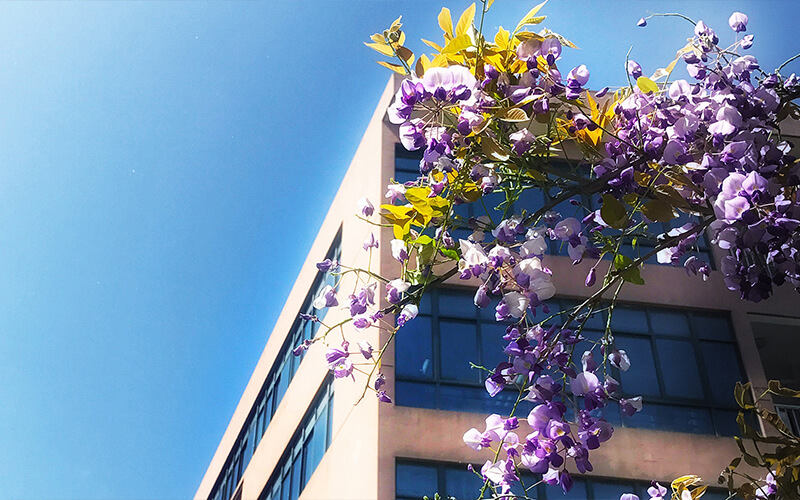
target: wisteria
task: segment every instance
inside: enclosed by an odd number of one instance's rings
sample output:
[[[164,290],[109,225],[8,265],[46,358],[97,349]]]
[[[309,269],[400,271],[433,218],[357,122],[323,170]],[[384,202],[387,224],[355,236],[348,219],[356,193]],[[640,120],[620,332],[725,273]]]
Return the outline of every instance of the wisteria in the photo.
[[[633,416],[646,405],[641,396],[622,395],[607,365],[626,372],[638,362],[616,346],[609,321],[602,335],[584,333],[584,324],[602,310],[613,315],[615,299],[624,284],[644,285],[639,269],[648,259],[685,268],[688,275],[708,278],[711,268],[697,247],[704,233],[726,254],[719,264],[726,286],[747,301],[767,300],[780,285],[800,289],[800,204],[797,199],[800,167],[780,133],[780,121],[798,110],[792,101],[800,95],[800,78],[765,72],[749,50],[754,36],[737,36],[747,30],[748,17],[739,11],[729,16],[730,36],[719,35],[702,21],[694,22],[692,36],[670,64],[648,77],[644,68],[632,58],[624,61],[630,85],[614,90],[590,91],[591,71],[585,63],[563,72],[559,65],[561,53],[575,45],[551,30],[528,31],[545,20],[536,5],[511,32],[501,28],[495,37],[485,37],[478,29],[489,7],[483,2],[478,23],[474,5],[463,14],[455,28],[446,8],[439,17],[445,44],[428,43],[436,52],[416,58],[405,46],[399,19],[367,45],[400,61],[381,64],[405,75],[387,114],[406,150],[422,152],[416,181],[388,184],[378,222],[372,202],[364,197],[354,207],[364,221],[392,225],[389,253],[402,267],[399,276],[380,277],[368,269],[353,269],[328,261],[318,264],[319,271],[356,276],[358,283],[351,294],[338,296],[337,287],[325,286],[313,302],[316,308],[342,307],[347,311],[352,328],[347,334],[341,324],[327,325],[312,342],[325,341],[327,363],[336,378],[351,378],[357,370],[370,377],[368,387],[381,402],[391,402],[380,367],[386,344],[375,349],[358,334],[369,327],[389,331],[389,342],[417,317],[422,294],[453,277],[474,288],[474,306],[494,311],[495,320],[505,324],[505,361],[485,368],[485,389],[491,397],[508,390],[535,407],[527,414],[489,415],[484,430],[466,429],[462,441],[475,451],[490,449],[495,456],[476,472],[485,482],[479,496],[508,497],[526,471],[542,474],[542,481],[569,491],[575,475],[593,471],[592,452],[613,437],[614,427],[603,417],[605,408],[614,401],[625,415]],[[576,263],[591,262],[585,281],[588,298],[570,310],[551,313],[548,302],[557,292],[547,258],[553,247]],[[670,490],[655,482],[648,491],[651,499],[700,497],[704,489],[693,475],[675,480]],[[503,202],[484,215],[464,217],[460,205],[481,205],[489,195],[503,194]],[[621,251],[641,238],[653,241],[632,258]],[[569,147],[580,149],[580,162],[564,162]],[[684,65],[690,78],[670,80],[676,66]],[[379,247],[373,234],[362,245],[367,253]],[[678,221],[682,222],[663,232],[653,224]],[[342,330],[342,343],[331,342],[328,333]],[[776,479],[769,476],[760,491],[767,492]],[[647,27],[649,16],[636,24]]]

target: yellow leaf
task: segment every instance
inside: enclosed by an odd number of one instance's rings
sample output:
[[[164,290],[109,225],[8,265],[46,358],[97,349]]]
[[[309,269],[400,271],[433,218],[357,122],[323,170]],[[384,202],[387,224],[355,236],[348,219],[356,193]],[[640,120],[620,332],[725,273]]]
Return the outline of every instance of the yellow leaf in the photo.
[[[422,39],[422,42],[439,52],[441,52],[443,48],[434,42],[424,39]]]
[[[410,66],[414,60],[414,56],[411,50],[402,46],[396,48],[397,55]]]
[[[541,20],[537,22],[530,22],[529,19],[534,19],[539,10],[546,4],[547,0],[533,7],[522,19],[517,26],[514,31],[516,32],[520,30],[524,26],[527,24],[538,24]]]
[[[406,37],[405,32],[401,31],[399,33],[398,40],[394,42],[392,42],[392,46],[400,46],[404,44]]]
[[[449,9],[443,7],[438,17],[438,22],[441,29],[451,38],[453,37],[453,29],[451,15]]]
[[[417,61],[415,69],[416,75],[418,77],[422,77],[427,69],[429,68],[431,63],[426,54],[422,54]]]
[[[398,31],[401,27],[402,26],[401,21],[402,16],[400,16],[392,23],[389,29],[389,33],[390,32]]]
[[[492,55],[484,57],[484,60],[493,66],[499,71],[505,71],[505,66],[504,66],[502,57],[497,54]]]
[[[459,35],[466,34],[469,29],[474,21],[475,13],[475,3],[473,3],[464,11],[460,17],[455,30],[455,35]]]
[[[511,108],[498,112],[497,116],[500,120],[508,122],[522,122],[527,121],[530,119],[525,111],[519,108]]]
[[[406,70],[402,65],[390,63],[383,61],[376,61],[378,64],[394,71],[400,74],[405,75],[407,74]]]
[[[493,5],[494,1],[495,0],[488,0],[486,6],[486,12]]]
[[[503,49],[507,49],[509,45],[509,32],[500,26],[494,40],[498,48]]]
[[[424,187],[413,187],[406,190],[405,195],[406,199],[410,202],[416,211],[424,216],[430,216],[432,212],[428,195],[430,192],[430,188]]]
[[[693,500],[695,500],[699,498],[706,492],[707,486],[708,485],[704,485],[698,487],[691,492],[691,496]]]
[[[659,89],[657,84],[650,79],[644,76],[640,76],[636,82],[638,88],[644,93],[651,93],[658,92]]]
[[[483,137],[481,141],[482,152],[494,160],[499,161],[505,161],[509,159],[509,153],[501,147],[502,146],[493,139],[489,137]]]
[[[383,36],[384,35],[378,34],[377,33],[372,35],[371,34],[370,38],[373,42],[383,44],[385,44],[385,40]]]
[[[386,56],[390,57],[394,57],[394,52],[393,54],[392,48],[387,45],[383,44],[375,43],[371,43],[363,42],[366,46]]]
[[[431,62],[430,68],[431,67],[447,67],[448,65],[448,60],[446,56],[441,54],[436,54],[434,58]]]
[[[462,34],[451,40],[447,44],[441,51],[442,54],[454,54],[466,49],[472,46],[472,41],[468,34]]]

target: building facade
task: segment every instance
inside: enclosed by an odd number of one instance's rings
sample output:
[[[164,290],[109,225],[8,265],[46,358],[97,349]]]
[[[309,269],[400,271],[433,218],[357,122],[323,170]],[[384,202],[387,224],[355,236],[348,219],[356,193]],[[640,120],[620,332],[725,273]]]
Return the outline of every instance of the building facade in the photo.
[[[300,313],[315,314],[330,326],[349,316],[339,308],[314,310],[312,300],[334,277],[318,272],[314,264],[330,257],[349,267],[366,267],[367,254],[361,244],[374,231],[381,245],[371,258],[372,269],[384,276],[397,276],[400,268],[390,253],[391,228],[375,228],[354,217],[358,197],[381,201],[390,179],[405,180],[415,177],[419,159],[398,148],[397,130],[385,117],[399,80],[390,80],[256,367],[196,493],[195,500],[414,499],[437,492],[461,499],[475,497],[481,481],[465,467],[492,458],[465,446],[461,435],[471,427],[482,428],[486,414],[507,412],[510,400],[503,392],[490,399],[476,370],[469,369],[469,362],[494,366],[502,355],[504,327],[495,323],[493,315],[472,307],[473,283],[453,279],[424,298],[418,317],[401,330],[381,365],[393,404],[379,403],[372,393],[364,394],[365,376],[333,381],[324,361],[325,346],[317,342],[302,356],[293,356],[292,349],[317,333],[316,323],[300,320]],[[739,451],[731,436],[737,433],[733,383],[748,379],[759,392],[766,388],[768,378],[782,379],[787,385],[800,386],[800,362],[788,352],[800,352],[800,299],[791,289],[781,290],[765,303],[747,303],[725,288],[720,273],[713,270],[707,283],[686,275],[684,269],[647,263],[641,275],[649,285],[624,287],[611,322],[618,347],[627,350],[634,365],[629,372],[612,374],[621,382],[624,395],[643,395],[645,409],[629,419],[611,404],[604,415],[615,427],[614,438],[590,454],[594,473],[575,477],[575,486],[567,496],[555,487],[540,487],[528,495],[538,498],[617,499],[622,491],[643,494],[652,478],[665,483],[681,475],[696,474],[715,485],[718,474]],[[583,283],[590,264],[577,265],[554,247],[546,259],[558,291],[550,309],[565,308],[589,293]],[[776,400],[780,413],[792,424],[800,426],[800,411]],[[373,345],[382,345],[388,335],[369,330],[363,336]],[[598,315],[587,323],[587,332],[602,331],[605,320]],[[353,277],[342,279],[341,290],[354,289]],[[721,492],[710,492],[707,498],[724,498]],[[713,254],[717,250],[701,244],[701,250]]]

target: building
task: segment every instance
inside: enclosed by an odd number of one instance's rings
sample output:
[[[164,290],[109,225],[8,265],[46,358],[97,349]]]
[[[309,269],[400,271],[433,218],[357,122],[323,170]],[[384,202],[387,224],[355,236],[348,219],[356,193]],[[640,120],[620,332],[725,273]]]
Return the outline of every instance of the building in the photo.
[[[361,245],[374,228],[353,217],[357,197],[380,200],[391,177],[403,180],[417,169],[417,160],[398,147],[397,131],[384,117],[399,79],[387,85],[355,156],[195,496],[195,500],[260,499],[412,499],[437,491],[461,498],[474,497],[479,480],[466,469],[466,464],[481,464],[489,457],[464,446],[461,435],[471,427],[483,428],[483,420],[488,413],[502,412],[507,399],[502,393],[492,400],[484,391],[480,376],[465,363],[472,361],[491,363],[500,354],[499,325],[460,296],[473,294],[457,279],[431,294],[422,305],[420,316],[406,327],[387,353],[383,367],[393,404],[381,404],[370,394],[361,399],[365,379],[332,381],[325,364],[323,345],[314,345],[302,358],[291,355],[293,348],[316,333],[315,324],[298,319],[298,313],[314,313],[311,301],[331,277],[317,272],[314,264],[327,257],[339,259],[345,266],[365,266],[366,254]],[[739,451],[730,436],[736,432],[733,382],[746,378],[760,391],[771,376],[800,386],[800,361],[784,354],[799,342],[793,338],[800,328],[800,301],[792,290],[782,290],[765,304],[746,303],[724,288],[720,274],[714,270],[707,284],[687,276],[683,269],[648,263],[642,275],[650,286],[624,288],[612,322],[618,344],[629,352],[635,367],[620,376],[624,392],[645,396],[645,411],[628,419],[609,406],[606,416],[616,427],[613,439],[591,454],[594,474],[579,478],[568,496],[549,486],[531,495],[540,498],[618,499],[622,491],[642,491],[652,478],[664,482],[685,474],[697,474],[714,484],[719,473]],[[547,258],[559,291],[554,309],[587,294],[583,281],[587,266],[574,266],[568,257],[554,256]],[[372,258],[372,267],[384,276],[397,275],[397,263],[390,255],[391,228],[376,234],[382,245]],[[315,312],[331,325],[347,316],[338,308]],[[797,425],[798,409],[782,406],[782,413]],[[461,347],[443,356],[439,347],[444,341]],[[365,337],[374,345],[382,345],[376,331]],[[725,498],[713,492],[706,498]],[[344,290],[354,285],[345,279]]]

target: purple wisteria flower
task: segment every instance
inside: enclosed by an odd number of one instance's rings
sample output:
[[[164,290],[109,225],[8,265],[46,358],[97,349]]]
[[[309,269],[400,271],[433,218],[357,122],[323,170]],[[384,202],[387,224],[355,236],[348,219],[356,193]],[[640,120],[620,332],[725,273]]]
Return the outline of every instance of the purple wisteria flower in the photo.
[[[734,12],[730,17],[728,23],[732,30],[738,33],[741,32],[746,31],[746,27],[748,23],[748,16],[740,12]]]

